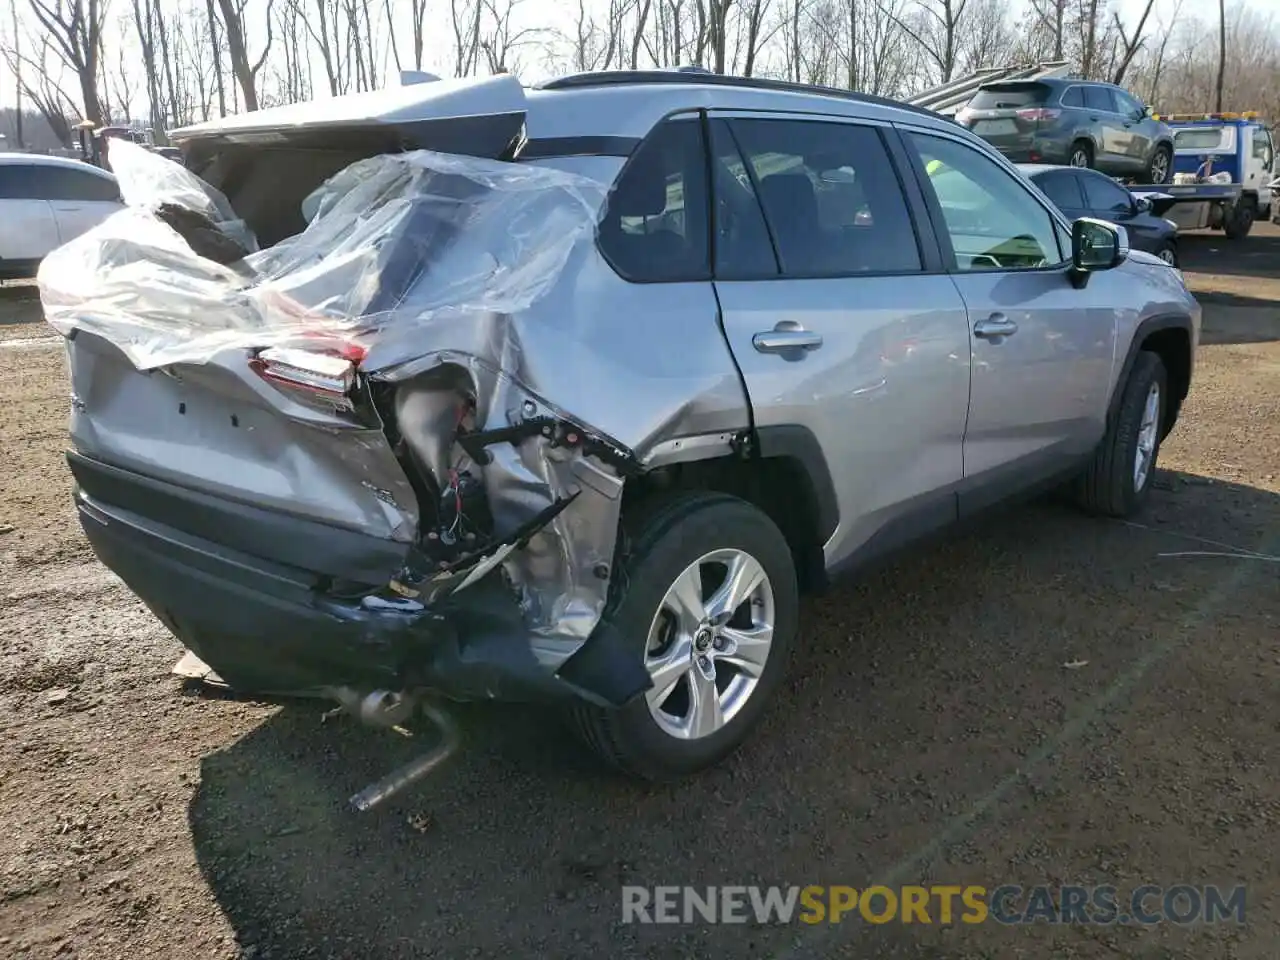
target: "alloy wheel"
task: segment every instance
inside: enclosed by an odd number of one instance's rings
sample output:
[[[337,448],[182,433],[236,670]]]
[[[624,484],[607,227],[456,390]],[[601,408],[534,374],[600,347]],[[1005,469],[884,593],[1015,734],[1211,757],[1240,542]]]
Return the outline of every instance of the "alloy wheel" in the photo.
[[[1084,168],[1088,167],[1088,152],[1083,148],[1076,148],[1071,155],[1069,164],[1074,167]]]
[[[678,739],[692,740],[711,736],[733,720],[757,688],[772,646],[775,624],[774,590],[761,563],[741,549],[721,549],[706,554],[682,571],[668,589],[650,626],[644,660],[654,686],[645,694],[651,716],[663,732]]]
[[[1156,184],[1163,184],[1167,176],[1169,167],[1169,156],[1162,150],[1158,150],[1152,159],[1150,171],[1152,182]]]
[[[1148,481],[1154,459],[1158,437],[1160,406],[1161,397],[1159,384],[1153,382],[1149,388],[1138,433],[1134,460],[1133,479],[1135,492],[1142,490]]]

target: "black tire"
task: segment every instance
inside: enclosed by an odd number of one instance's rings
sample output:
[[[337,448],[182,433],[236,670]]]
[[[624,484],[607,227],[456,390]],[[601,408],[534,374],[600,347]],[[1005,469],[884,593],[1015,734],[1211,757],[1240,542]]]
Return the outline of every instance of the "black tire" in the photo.
[[[1157,354],[1145,350],[1139,352],[1123,390],[1118,412],[1089,466],[1077,481],[1077,500],[1084,509],[1095,514],[1120,518],[1129,517],[1140,511],[1148,498],[1157,464],[1163,430],[1157,427],[1149,469],[1142,487],[1135,486],[1135,460],[1144,410],[1152,384],[1159,386],[1159,411],[1157,425],[1162,424],[1167,406],[1167,375],[1163,362]]]
[[[1155,255],[1159,257],[1174,268],[1179,266],[1179,262],[1176,245],[1171,242],[1166,242],[1155,251]]]
[[[1162,143],[1154,150],[1150,161],[1143,174],[1143,182],[1150,184],[1165,184],[1171,182],[1173,170],[1172,149],[1168,146]],[[1157,171],[1157,158],[1163,159],[1163,174]]]
[[[734,548],[745,551],[763,567],[773,591],[775,634],[756,686],[737,713],[716,732],[700,739],[679,739],[663,730],[654,718],[644,695],[622,709],[605,709],[583,703],[574,706],[572,719],[577,733],[606,763],[631,775],[654,781],[674,780],[714,765],[737,749],[760,718],[785,674],[798,628],[799,594],[791,548],[773,521],[753,504],[719,493],[691,491],[641,507],[633,518],[626,518],[613,595],[604,617],[625,637],[634,641],[636,656],[643,658],[650,628],[674,579],[712,550]]]
[[[1094,168],[1094,151],[1091,143],[1086,140],[1077,140],[1072,145],[1068,154],[1068,166]],[[1077,162],[1082,158],[1083,162]]]
[[[1247,197],[1242,197],[1240,202],[1235,206],[1232,216],[1224,224],[1224,231],[1227,238],[1233,240],[1241,240],[1248,236],[1254,223],[1256,203]]]

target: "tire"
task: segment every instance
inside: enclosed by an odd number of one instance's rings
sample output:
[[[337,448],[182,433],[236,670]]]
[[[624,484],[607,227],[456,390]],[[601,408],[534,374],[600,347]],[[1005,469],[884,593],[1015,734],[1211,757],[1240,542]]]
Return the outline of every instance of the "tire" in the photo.
[[[1224,231],[1227,238],[1233,240],[1240,240],[1246,238],[1250,232],[1254,221],[1256,203],[1243,197],[1241,202],[1235,208],[1232,217],[1224,223]]]
[[[626,638],[630,638],[653,676],[651,661],[668,660],[674,680],[663,696],[657,686],[622,709],[606,709],[583,703],[574,706],[572,719],[579,736],[609,765],[646,780],[674,780],[710,767],[737,749],[754,727],[783,678],[798,629],[799,595],[793,557],[788,543],[773,521],[755,506],[724,494],[697,491],[678,494],[643,508],[625,522],[615,587],[605,618]],[[718,556],[725,560],[742,557],[753,558],[763,572],[768,590],[758,587],[727,624],[693,631],[669,604],[677,583],[691,584],[690,569],[703,571],[703,599],[714,601],[720,560],[694,567],[701,559]],[[732,649],[733,638],[752,636],[743,617],[771,618],[773,626],[772,640],[762,658],[755,644]],[[705,693],[697,702],[708,706],[710,690],[721,708],[723,725],[708,724],[702,734],[695,731],[696,718],[715,717],[716,711],[697,713],[692,709],[695,688]],[[749,650],[764,664],[753,668],[755,679],[734,664]],[[707,687],[707,662],[715,679]],[[683,738],[672,731],[684,724]]]
[[[1165,243],[1155,251],[1155,255],[1171,266],[1176,268],[1179,264],[1176,246],[1172,243]]]
[[[1140,511],[1148,498],[1160,448],[1163,421],[1167,400],[1167,372],[1158,354],[1144,350],[1139,352],[1123,390],[1119,409],[1091,463],[1077,482],[1077,501],[1089,513],[1120,518],[1129,517]],[[1145,474],[1139,479],[1137,465],[1140,438],[1145,438],[1144,447],[1149,446],[1149,457]],[[1153,429],[1143,430],[1151,413],[1150,398],[1152,389],[1157,390]]]
[[[1144,173],[1143,181],[1148,184],[1165,184],[1171,182],[1173,165],[1171,148],[1166,145],[1162,144],[1153,151],[1152,157]]]
[[[1078,140],[1073,143],[1068,154],[1068,165],[1076,167],[1093,168],[1094,164],[1094,153],[1092,144],[1085,140]]]

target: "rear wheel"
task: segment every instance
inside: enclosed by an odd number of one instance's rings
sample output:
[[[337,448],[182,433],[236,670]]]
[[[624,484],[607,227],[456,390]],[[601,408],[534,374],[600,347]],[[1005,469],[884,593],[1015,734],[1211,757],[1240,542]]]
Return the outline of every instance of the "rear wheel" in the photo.
[[[1093,168],[1093,151],[1092,146],[1088,141],[1080,140],[1073,143],[1069,155],[1068,164],[1073,167],[1088,168]]]
[[[1231,214],[1224,224],[1224,231],[1227,238],[1234,240],[1246,238],[1250,232],[1254,221],[1256,202],[1248,197],[1244,197],[1235,205]]]
[[[1119,409],[1090,465],[1077,482],[1077,499],[1088,512],[1115,517],[1128,517],[1139,511],[1148,497],[1162,439],[1163,417],[1167,402],[1167,374],[1161,358],[1155,353],[1143,350],[1139,353],[1124,387]]]
[[[783,678],[798,626],[798,586],[790,547],[772,520],[752,504],[718,493],[690,492],[649,509],[628,532],[626,552],[616,582],[620,586],[605,617],[632,644],[654,683],[651,689],[623,709],[604,709],[585,704],[575,707],[576,727],[586,743],[611,765],[644,779],[669,780],[700,771],[726,757],[744,741]]]

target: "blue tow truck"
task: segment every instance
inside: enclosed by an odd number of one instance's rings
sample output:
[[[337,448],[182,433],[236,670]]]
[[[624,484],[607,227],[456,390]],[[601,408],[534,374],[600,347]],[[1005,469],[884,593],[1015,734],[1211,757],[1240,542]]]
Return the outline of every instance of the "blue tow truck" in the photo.
[[[1131,186],[1134,196],[1149,200],[1153,210],[1176,224],[1180,231],[1209,228],[1222,230],[1229,239],[1243,239],[1249,233],[1255,220],[1271,218],[1275,149],[1269,126],[1254,112],[1235,113],[1160,115],[1174,132],[1174,158],[1172,183],[1155,186]]]

